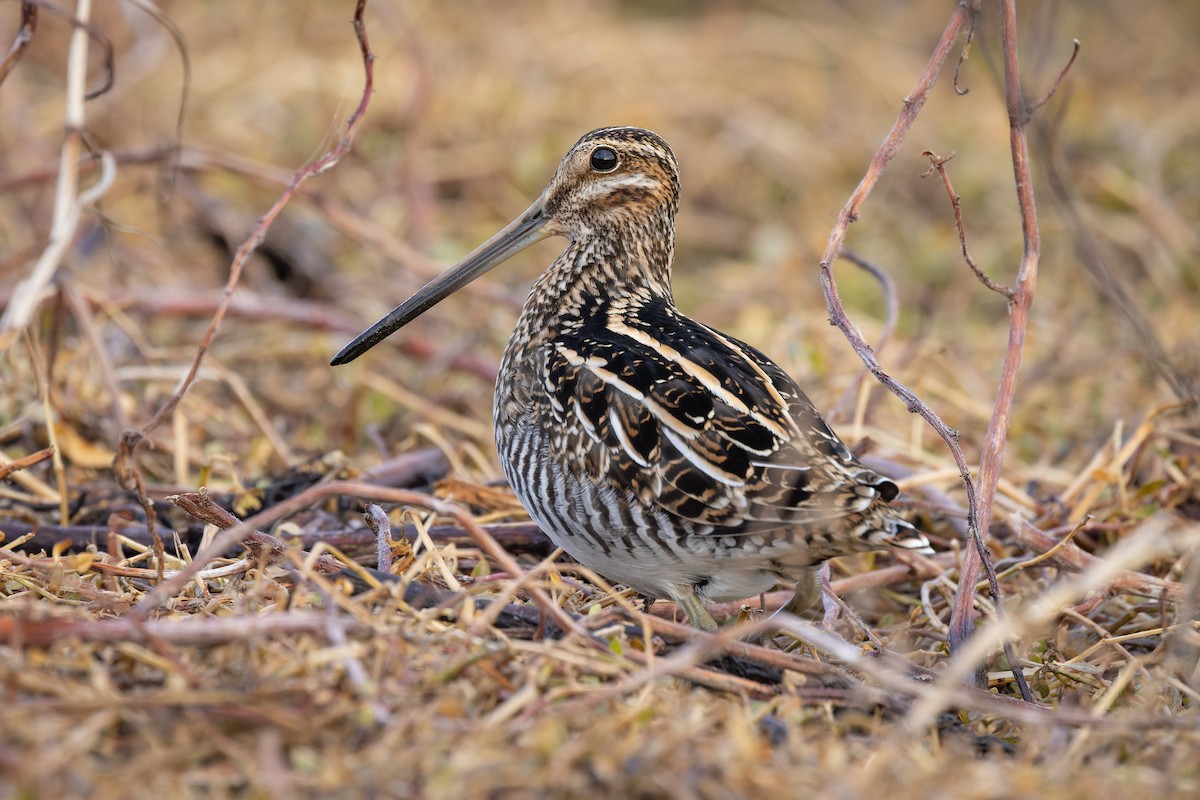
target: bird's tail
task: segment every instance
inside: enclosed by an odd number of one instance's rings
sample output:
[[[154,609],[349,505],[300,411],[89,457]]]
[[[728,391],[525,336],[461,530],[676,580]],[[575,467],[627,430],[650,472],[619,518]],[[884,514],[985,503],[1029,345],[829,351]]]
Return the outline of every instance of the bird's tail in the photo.
[[[923,533],[906,520],[885,509],[880,509],[880,513],[872,515],[865,520],[860,527],[858,534],[862,540],[879,549],[890,548],[899,548],[923,555],[932,555],[934,552],[928,540]]]

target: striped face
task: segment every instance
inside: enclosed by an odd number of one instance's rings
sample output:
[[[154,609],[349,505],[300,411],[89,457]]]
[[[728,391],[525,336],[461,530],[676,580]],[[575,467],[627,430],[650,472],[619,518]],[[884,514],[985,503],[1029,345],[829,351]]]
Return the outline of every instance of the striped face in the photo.
[[[655,134],[640,128],[618,127],[600,129],[583,136],[567,153],[541,199],[547,219],[545,229],[550,233],[576,239],[606,230],[636,228],[649,219],[673,219],[678,206],[679,189],[678,162],[666,142]]]

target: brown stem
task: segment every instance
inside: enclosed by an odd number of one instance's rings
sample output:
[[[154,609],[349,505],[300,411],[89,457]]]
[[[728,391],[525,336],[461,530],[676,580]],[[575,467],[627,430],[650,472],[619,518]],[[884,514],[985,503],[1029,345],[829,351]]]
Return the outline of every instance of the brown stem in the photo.
[[[991,520],[993,503],[1003,461],[1015,390],[1036,283],[1040,256],[1040,239],[1029,159],[1026,129],[1033,110],[1020,89],[1015,0],[1001,0],[1003,62],[1006,104],[1010,126],[1010,145],[1016,190],[1022,224],[1023,252],[1010,311],[1009,338],[992,415],[984,438],[979,475],[979,505],[977,509],[977,529],[981,545]],[[984,547],[966,552],[951,617],[949,640],[952,647],[960,646],[973,630],[973,595],[982,562],[992,586],[994,572]],[[1000,595],[997,588],[993,590],[994,600]]]
[[[966,459],[957,441],[959,435],[909,389],[884,372],[871,350],[846,313],[832,276],[832,265],[842,250],[849,224],[858,219],[858,210],[874,187],[887,163],[894,158],[923,105],[957,37],[974,17],[977,11],[977,1],[960,0],[913,91],[905,99],[903,108],[884,141],[872,159],[864,177],[838,215],[820,264],[821,281],[831,322],[841,330],[859,356],[880,382],[904,401],[909,411],[920,414],[947,444],[963,481],[968,503],[968,531],[977,552],[986,558],[983,541],[979,534],[978,507],[975,488]]]
[[[982,270],[971,255],[968,248],[961,208],[961,199],[954,190],[945,165],[955,154],[943,158],[932,151],[927,150],[923,153],[931,162],[930,171],[936,171],[941,176],[952,205],[961,251],[968,266],[985,287],[1006,297],[1011,304],[1015,293],[1010,287],[995,281]]]
[[[54,447],[48,447],[0,465],[0,480],[12,473],[33,466],[53,456],[55,451]]]
[[[954,190],[945,165],[954,155],[943,158],[929,150],[922,153],[931,161],[931,171],[935,170],[941,176],[952,205],[961,251],[967,264],[977,278],[985,287],[1006,297],[1011,309],[1016,294],[1013,289],[992,279],[978,265],[970,253],[967,243],[961,208],[960,198]],[[1002,609],[998,581],[987,551],[982,547],[983,537],[978,531],[986,531],[986,521],[978,523],[983,527],[976,528],[976,534],[973,538],[977,549],[970,552],[969,557],[981,559],[986,569],[991,598],[995,605],[998,616],[1002,614]],[[1032,696],[1023,673],[1014,666],[1013,674],[1024,699],[1032,703]],[[1017,664],[1015,649],[1011,642],[1006,641],[1003,645],[1008,662],[1013,665]],[[976,675],[976,682],[981,688],[985,685],[984,665],[980,665]],[[960,642],[955,636],[952,628],[949,640],[952,648],[956,648]],[[994,490],[994,485],[991,490],[985,489],[986,503],[991,504],[991,497],[986,492]]]

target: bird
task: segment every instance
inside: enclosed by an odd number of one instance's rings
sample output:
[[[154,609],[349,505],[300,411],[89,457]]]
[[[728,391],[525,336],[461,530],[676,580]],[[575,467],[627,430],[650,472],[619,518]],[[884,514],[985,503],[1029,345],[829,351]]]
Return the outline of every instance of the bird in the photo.
[[[334,366],[350,362],[457,290],[525,248],[552,235],[566,238],[566,248],[534,282],[500,362],[493,403],[495,441],[503,472],[525,509],[556,546],[609,581],[630,587],[648,600],[671,599],[700,630],[718,629],[707,604],[752,598],[783,584],[795,591],[785,609],[799,613],[820,597],[819,568],[828,558],[888,548],[931,554],[929,540],[888,504],[900,494],[896,484],[858,461],[791,377],[758,349],[684,315],[674,301],[671,284],[680,186],[678,161],[663,137],[639,127],[605,127],[586,133],[568,150],[542,194],[511,223],[357,337],[330,361]]]

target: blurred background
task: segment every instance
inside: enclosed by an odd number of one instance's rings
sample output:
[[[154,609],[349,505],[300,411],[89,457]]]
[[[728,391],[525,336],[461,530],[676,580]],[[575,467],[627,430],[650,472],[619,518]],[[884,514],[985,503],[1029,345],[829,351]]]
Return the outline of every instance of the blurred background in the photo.
[[[919,75],[952,8],[949,2],[611,2],[375,2],[367,8],[368,33],[376,55],[376,92],[353,150],[337,167],[305,184],[249,265],[199,382],[143,459],[161,482],[262,475],[338,448],[367,463],[437,432],[476,451],[461,466],[477,478],[497,477],[490,441],[490,378],[531,280],[557,253],[555,242],[545,242],[434,310],[351,367],[330,369],[327,360],[350,337],[511,219],[540,192],[564,151],[586,130],[613,123],[649,127],[668,139],[681,161],[683,187],[675,286],[683,311],[762,348],[792,373],[852,441],[866,435],[932,465],[949,463],[932,435],[874,383],[847,397],[861,363],[827,320],[816,268],[832,224]],[[70,464],[103,470],[124,424],[142,424],[176,385],[213,310],[233,253],[295,169],[330,148],[359,99],[363,72],[346,2],[207,4],[166,2],[160,6],[184,45],[191,78],[169,29],[131,4],[100,3],[93,22],[114,45],[115,84],[87,106],[87,145],[118,157],[117,180],[82,224],[60,274],[91,309],[94,343],[60,301],[47,300],[36,327],[40,348],[53,347],[53,411]],[[1042,236],[1041,276],[1018,390],[1009,463],[1029,480],[1062,481],[1124,423],[1175,396],[1162,371],[1184,383],[1198,368],[1200,163],[1199,6],[1186,2],[1061,2],[1021,4],[1022,83],[1031,100],[1046,93],[1080,39],[1083,51],[1056,96],[1038,112],[1030,137]],[[962,260],[948,195],[921,152],[947,156],[973,257],[997,281],[1013,282],[1022,250],[999,71],[997,13],[989,3],[953,89],[953,56],[907,141],[851,229],[846,245],[892,275],[900,305],[899,329],[880,360],[959,430],[972,462],[991,409],[1008,327],[1005,301],[981,287]],[[0,89],[0,296],[5,301],[46,243],[61,139],[67,25],[44,13],[33,46]],[[24,347],[0,355],[0,415],[8,445],[44,437],[37,378]],[[879,283],[845,260],[835,274],[852,317],[872,341],[881,331],[886,308]],[[0,6],[0,40],[10,42],[18,21],[18,4]],[[90,88],[104,83],[100,47],[91,47]],[[95,347],[104,348],[114,379],[109,381]]]
[[[189,584],[154,623],[206,637],[167,644],[120,620],[155,582],[142,507],[111,467],[123,431],[142,427],[166,401],[193,360],[240,246],[295,171],[335,145],[363,90],[352,2],[167,2],[95,3],[93,25],[113,45],[113,87],[86,105],[86,150],[113,154],[117,172],[104,197],[88,209],[26,336],[0,349],[0,466],[56,444],[63,470],[47,459],[0,480],[0,786],[15,773],[29,796],[201,796],[516,796],[875,797],[883,784],[898,797],[1196,797],[1195,554],[1103,564],[1146,570],[1098,590],[1023,633],[1016,665],[997,654],[987,664],[994,692],[1011,693],[1015,665],[1030,677],[1044,717],[947,712],[928,733],[905,730],[905,695],[797,672],[713,692],[673,676],[701,651],[656,655],[608,602],[567,564],[536,579],[568,609],[601,620],[612,647],[601,657],[577,643],[478,627],[474,601],[519,592],[468,544],[427,545],[406,569],[414,585],[454,587],[451,599],[420,612],[388,590],[351,595],[282,566]],[[683,169],[675,287],[683,311],[761,348],[794,376],[847,441],[913,476],[904,487],[951,565],[960,479],[940,440],[870,377],[827,315],[817,271],[831,228],[920,74],[955,5],[949,0],[790,2],[371,0],[365,22],[376,57],[375,95],[349,155],[302,186],[248,264],[197,381],[137,455],[147,503],[184,553],[157,563],[173,570],[211,534],[164,499],[203,486],[240,517],[318,482],[360,475],[400,454],[441,464],[406,484],[463,502],[481,524],[525,519],[498,479],[490,422],[494,371],[531,281],[559,252],[543,241],[346,367],[327,366],[342,345],[529,205],[573,141],[595,126],[648,126],[672,144]],[[1011,619],[1035,609],[1090,556],[1200,519],[1196,415],[1154,413],[1193,390],[1200,367],[1200,68],[1200,2],[1044,0],[1018,4],[1023,89],[1032,101],[1046,94],[1080,40],[1080,58],[1029,130],[1043,254],[991,539]],[[1013,283],[1023,250],[998,60],[997,3],[987,2],[955,82],[956,49],[906,141],[850,230],[846,245],[891,276],[900,315],[880,362],[959,430],[968,462],[977,464],[1009,333],[1006,299],[983,288],[964,263],[947,192],[922,152],[947,157],[973,259],[998,282]],[[0,308],[47,247],[62,140],[68,24],[42,4],[33,44],[0,85]],[[866,651],[865,631],[907,663],[939,669],[948,664],[945,621],[959,574],[884,570],[886,555],[835,560],[835,581],[852,606],[836,629]],[[844,259],[834,269],[849,315],[872,343],[884,332],[887,302],[879,281]],[[313,547],[360,524],[358,498],[343,497],[294,516],[273,531]],[[16,36],[21,4],[0,2],[0,48]],[[87,86],[104,87],[103,47],[92,44]],[[82,630],[46,648],[24,635]],[[1043,562],[1037,555],[1070,531],[1075,540]],[[393,507],[393,528],[428,521]],[[80,188],[96,182],[96,159],[86,158]],[[320,618],[308,634],[275,625]],[[1010,535],[1018,511],[1031,525]]]

